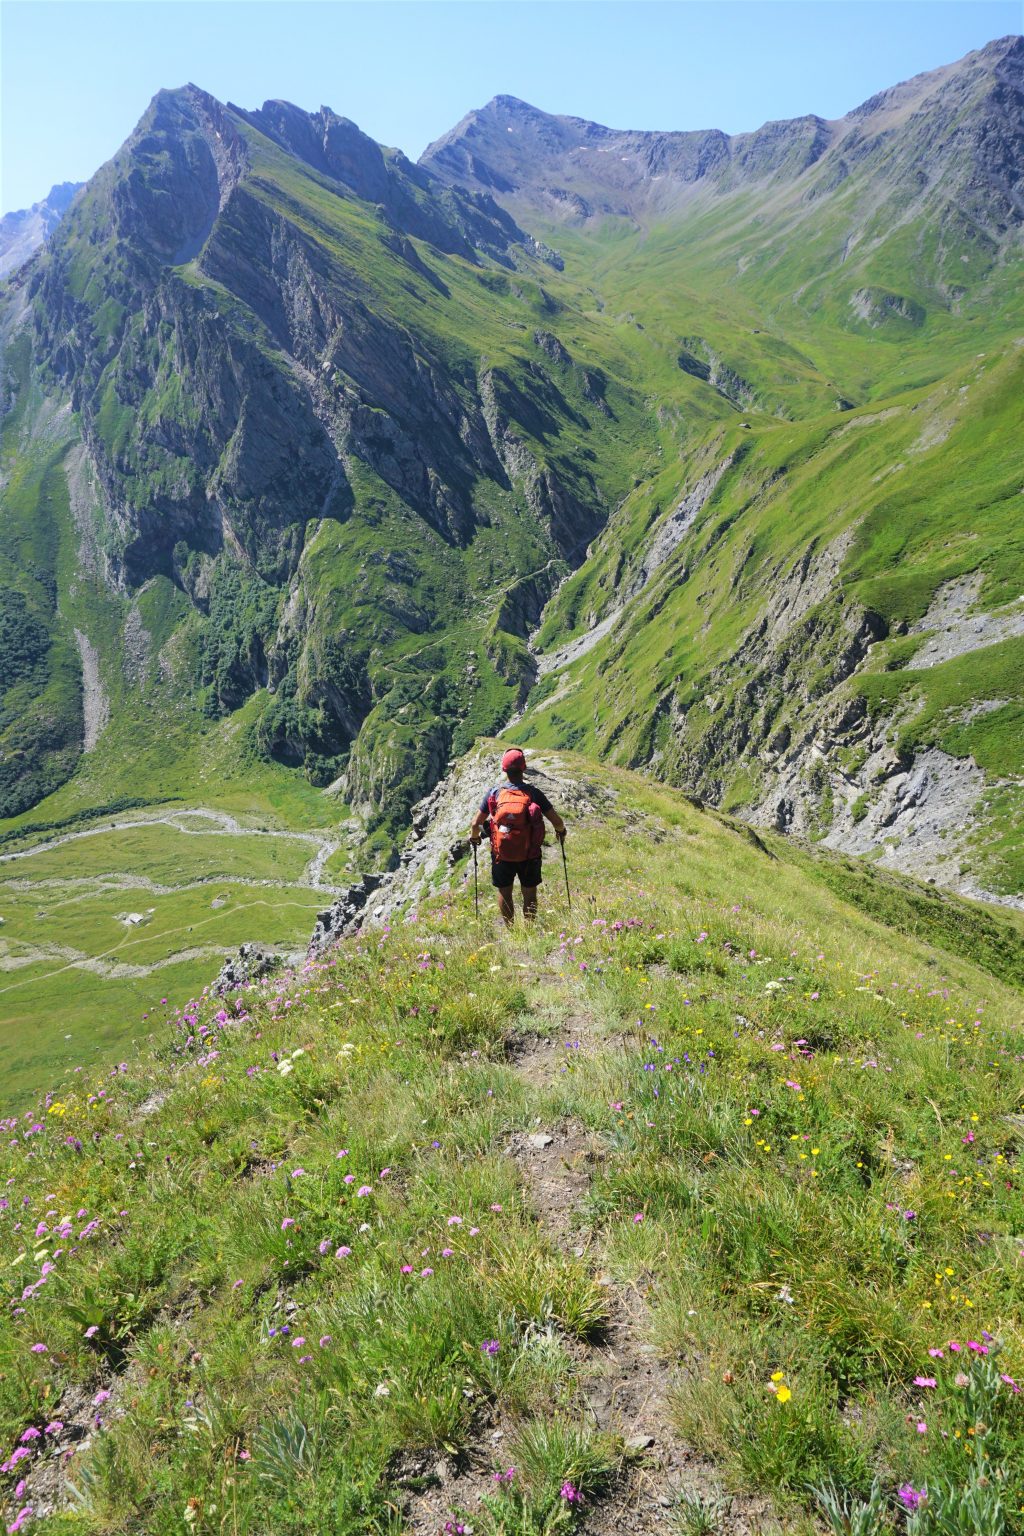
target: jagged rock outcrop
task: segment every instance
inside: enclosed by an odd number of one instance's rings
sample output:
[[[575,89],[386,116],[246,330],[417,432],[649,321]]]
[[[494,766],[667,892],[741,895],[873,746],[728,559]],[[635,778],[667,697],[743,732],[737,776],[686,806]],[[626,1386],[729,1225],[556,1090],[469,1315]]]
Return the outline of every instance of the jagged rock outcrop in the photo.
[[[386,877],[376,873],[367,873],[347,889],[345,893],[327,908],[318,914],[308,949],[308,956],[312,959],[321,958],[339,939],[359,930],[368,917],[367,906],[370,899],[380,888]]]
[[[285,964],[283,957],[255,943],[250,942],[241,944],[236,955],[227,957],[210,990],[217,995],[222,995],[272,975]]]

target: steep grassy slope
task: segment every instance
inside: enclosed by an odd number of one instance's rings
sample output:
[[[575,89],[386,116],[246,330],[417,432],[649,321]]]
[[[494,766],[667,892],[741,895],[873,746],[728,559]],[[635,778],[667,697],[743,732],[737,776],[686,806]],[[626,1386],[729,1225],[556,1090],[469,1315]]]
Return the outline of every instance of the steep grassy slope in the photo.
[[[1008,38],[946,72],[909,83],[822,130],[816,153],[799,166],[763,161],[745,140],[726,141],[714,162],[690,159],[691,136],[621,135],[498,99],[426,154],[439,172],[489,185],[524,224],[560,247],[568,274],[589,280],[592,303],[650,383],[661,429],[659,456],[596,538],[585,565],[559,589],[535,638],[541,676],[519,730],[528,741],[587,747],[657,773],[743,815],[971,888],[1021,899],[1021,640],[1020,437],[1023,424],[1019,142],[1023,45]],[[583,208],[551,191],[572,186],[587,177]],[[804,131],[794,124],[774,126],[776,149]],[[983,185],[991,191],[987,222],[978,199]]]
[[[570,817],[575,918],[551,881],[538,928],[508,937],[476,922],[465,876],[398,922],[343,944],[321,964],[220,999],[204,997],[170,1010],[157,1054],[81,1075],[6,1126],[0,1242],[13,1315],[0,1338],[0,1418],[7,1520],[57,1533],[268,1531],[541,1533],[651,1529],[656,1515],[684,1531],[842,1531],[841,1501],[872,1501],[860,1527],[880,1533],[1019,1531],[1024,1492],[1020,1259],[1020,921],[823,854],[811,858],[774,836],[764,842],[635,775],[564,757],[538,763]]]
[[[832,125],[808,117],[749,136],[619,135],[500,99],[414,167],[329,112],[225,107],[194,87],[160,94],[122,150],[83,191],[50,248],[4,289],[0,720],[0,836],[66,835],[94,812],[164,804],[229,812],[250,826],[344,838],[325,879],[343,885],[348,867],[392,865],[409,808],[476,737],[518,716],[525,741],[587,749],[652,773],[749,819],[974,892],[1021,900],[1023,559],[1019,531],[1021,400],[1021,42],[1007,39],[936,74],[896,88]],[[70,984],[20,970],[19,1003],[57,1017]],[[204,891],[165,928],[171,962],[178,930],[210,921]]]
[[[1024,353],[1015,345],[979,358],[934,388],[888,395],[881,407],[804,423],[727,433],[712,444],[682,484],[671,470],[625,503],[585,569],[561,588],[538,636],[545,673],[518,734],[551,745],[589,742],[621,761],[647,764],[696,792],[785,829],[850,841],[865,818],[870,832],[857,851],[878,851],[891,828],[893,860],[914,868],[909,822],[894,795],[928,749],[941,753],[927,812],[950,790],[958,764],[970,765],[970,779],[949,831],[976,812],[972,844],[955,836],[945,863],[931,840],[920,870],[1014,894],[1022,888],[1019,842],[1008,859],[994,841],[1020,820],[1022,638],[1019,454]],[[647,552],[672,521],[680,488],[692,499],[684,527],[664,561],[652,568]],[[602,620],[610,631],[580,661],[565,643],[566,632],[586,636]],[[982,811],[983,796],[1002,785],[1003,808]]]

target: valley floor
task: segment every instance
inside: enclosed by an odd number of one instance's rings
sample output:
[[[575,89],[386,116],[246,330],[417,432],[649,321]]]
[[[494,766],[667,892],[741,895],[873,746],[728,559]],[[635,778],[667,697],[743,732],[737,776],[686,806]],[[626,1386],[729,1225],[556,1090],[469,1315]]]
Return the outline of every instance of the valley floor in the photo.
[[[341,834],[284,828],[209,807],[182,805],[158,812],[136,812],[41,836],[0,853],[0,1033],[8,1061],[0,1094],[0,1110],[11,1107],[43,1084],[58,1081],[71,1062],[83,1064],[99,1053],[121,1052],[151,1032],[163,996],[181,997],[204,987],[217,972],[227,951],[254,937],[296,960],[302,956],[316,912],[338,889],[346,855]]]

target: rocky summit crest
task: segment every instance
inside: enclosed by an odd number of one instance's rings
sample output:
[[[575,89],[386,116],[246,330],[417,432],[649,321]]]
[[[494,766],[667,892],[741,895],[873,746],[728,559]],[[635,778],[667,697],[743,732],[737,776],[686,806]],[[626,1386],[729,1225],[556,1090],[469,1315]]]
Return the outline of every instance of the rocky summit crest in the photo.
[[[730,136],[718,130],[677,132],[619,131],[579,118],[547,114],[511,96],[498,96],[425,150],[421,163],[455,184],[492,188],[512,208],[570,222],[612,215],[635,219],[664,214],[695,196],[733,195],[752,185],[774,184],[781,189],[803,180],[802,194],[813,199],[855,173],[872,201],[916,202],[934,187],[951,208],[964,201],[985,223],[1019,223],[1022,209],[1018,190],[1024,47],[1019,36],[996,40],[960,61],[885,90],[833,123],[814,115],[765,124],[754,132]]]

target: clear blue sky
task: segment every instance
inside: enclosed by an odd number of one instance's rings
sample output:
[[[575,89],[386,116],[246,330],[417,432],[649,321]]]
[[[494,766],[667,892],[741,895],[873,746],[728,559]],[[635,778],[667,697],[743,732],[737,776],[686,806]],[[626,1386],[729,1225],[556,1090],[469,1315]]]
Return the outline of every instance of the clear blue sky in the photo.
[[[995,37],[1024,30],[1024,0],[809,0],[803,4],[762,0],[542,0],[464,0],[460,3],[395,0],[0,0],[0,212],[28,205],[60,180],[85,180],[123,142],[157,89],[193,81],[222,99],[253,107],[269,97],[285,97],[308,109],[327,103],[382,142],[401,147],[412,157],[472,108],[500,93],[514,94],[548,111],[580,115],[618,127],[752,129],[766,120],[812,112],[836,117],[888,84],[954,59]]]

